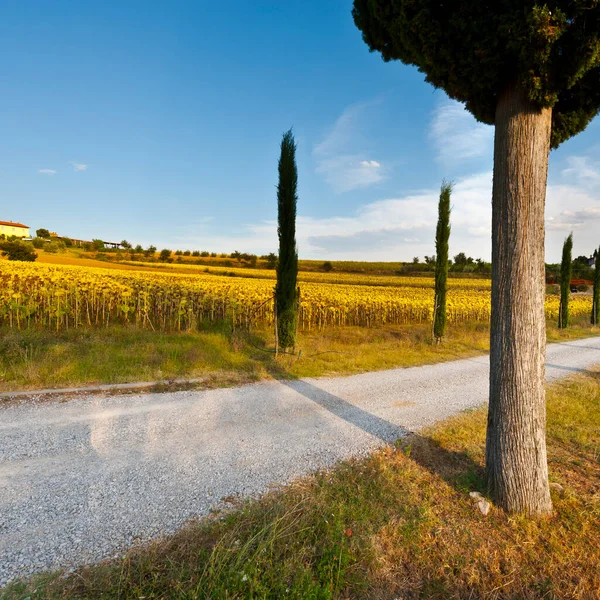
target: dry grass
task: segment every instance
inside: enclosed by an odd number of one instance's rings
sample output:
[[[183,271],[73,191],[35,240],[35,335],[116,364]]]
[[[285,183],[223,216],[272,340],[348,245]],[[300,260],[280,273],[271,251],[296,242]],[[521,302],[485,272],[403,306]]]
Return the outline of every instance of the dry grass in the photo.
[[[271,331],[259,331],[251,335],[241,332],[232,335],[228,324],[218,324],[203,331],[192,333],[162,333],[117,326],[108,328],[67,330],[61,332],[0,330],[0,391],[8,391],[144,381],[165,381],[184,378],[204,378],[213,386],[240,384],[270,377],[283,378],[342,375],[399,367],[408,367],[482,355],[488,351],[489,346],[487,325],[475,324],[450,327],[444,344],[432,345],[429,325],[390,326],[379,329],[345,327],[316,332],[300,333],[298,346],[301,356],[282,355],[275,361]],[[548,337],[550,341],[566,340],[600,333],[600,329],[581,324],[561,332],[552,324],[548,325]]]
[[[552,386],[548,395],[548,436],[551,479],[564,485],[564,495],[553,494],[555,513],[551,518],[537,521],[507,515],[495,508],[484,518],[472,504],[468,490],[485,491],[482,480],[482,462],[485,428],[485,411],[464,413],[405,443],[379,451],[365,459],[344,462],[332,470],[323,471],[226,514],[191,524],[173,537],[128,553],[123,559],[80,570],[66,579],[57,574],[18,584],[3,592],[2,599],[116,599],[295,598],[299,599],[356,598],[390,599],[395,598],[515,599],[562,598],[594,599],[600,597],[600,372],[588,372]]]

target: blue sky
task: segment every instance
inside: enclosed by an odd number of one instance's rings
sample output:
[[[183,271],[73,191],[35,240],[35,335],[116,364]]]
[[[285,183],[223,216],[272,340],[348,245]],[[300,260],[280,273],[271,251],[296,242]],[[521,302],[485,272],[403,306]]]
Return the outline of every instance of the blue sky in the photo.
[[[451,251],[489,258],[491,176],[493,129],[477,123],[461,106],[426,84],[416,69],[397,63],[384,64],[378,55],[369,53],[352,21],[350,1],[215,2],[41,2],[8,0],[3,6],[0,28],[1,83],[0,106],[0,220],[15,220],[75,237],[121,240],[172,248],[265,253],[276,250],[276,166],[281,134],[293,125],[298,145],[299,189],[298,243],[301,258],[401,260],[433,253],[437,191],[443,177],[455,182]],[[600,242],[600,127],[598,120],[551,155],[547,212],[547,259],[558,260],[563,238],[573,229],[576,254],[589,254]]]

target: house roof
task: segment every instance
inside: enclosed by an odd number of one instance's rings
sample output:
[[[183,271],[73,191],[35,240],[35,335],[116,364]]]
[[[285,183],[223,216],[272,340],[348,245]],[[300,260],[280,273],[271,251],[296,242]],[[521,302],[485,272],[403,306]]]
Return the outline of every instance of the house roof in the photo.
[[[20,223],[8,221],[0,221],[0,226],[6,226],[19,227],[29,229],[29,226]]]

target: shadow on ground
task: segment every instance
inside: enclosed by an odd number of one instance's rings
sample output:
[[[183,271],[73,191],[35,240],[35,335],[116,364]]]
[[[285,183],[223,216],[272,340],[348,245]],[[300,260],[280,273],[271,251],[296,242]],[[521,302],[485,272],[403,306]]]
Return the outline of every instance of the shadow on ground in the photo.
[[[389,445],[410,450],[410,458],[423,467],[442,478],[455,488],[463,490],[467,487],[483,492],[485,491],[483,466],[475,461],[465,453],[449,451],[433,439],[411,431],[400,425],[390,422],[322,389],[314,382],[287,377],[284,369],[280,366],[270,374],[281,383],[340,418]]]

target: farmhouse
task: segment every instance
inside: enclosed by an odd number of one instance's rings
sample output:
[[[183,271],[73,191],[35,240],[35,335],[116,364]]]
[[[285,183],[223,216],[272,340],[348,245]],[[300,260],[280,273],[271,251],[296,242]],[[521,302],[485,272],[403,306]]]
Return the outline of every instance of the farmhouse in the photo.
[[[29,226],[23,224],[10,221],[0,221],[0,235],[3,235],[7,237],[14,236],[22,238],[30,238]]]

